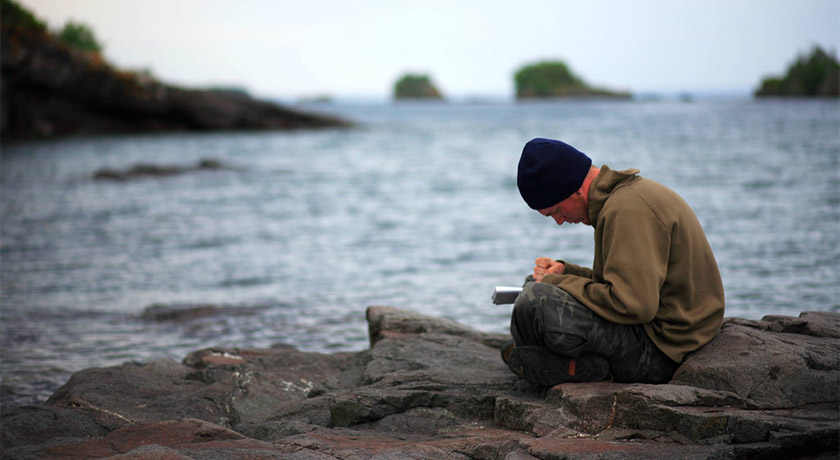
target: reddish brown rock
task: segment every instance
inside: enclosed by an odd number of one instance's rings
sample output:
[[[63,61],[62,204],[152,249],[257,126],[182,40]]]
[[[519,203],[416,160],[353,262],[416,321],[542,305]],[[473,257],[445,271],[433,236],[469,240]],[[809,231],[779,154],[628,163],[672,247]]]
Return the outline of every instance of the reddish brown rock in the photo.
[[[229,429],[197,419],[182,419],[182,420],[133,425],[113,431],[102,438],[88,441],[78,444],[51,448],[44,453],[49,457],[57,459],[103,458],[121,455],[117,458],[192,458],[191,451],[200,450],[205,453],[213,452],[215,458],[238,459],[263,458],[283,458],[272,444],[248,438]]]

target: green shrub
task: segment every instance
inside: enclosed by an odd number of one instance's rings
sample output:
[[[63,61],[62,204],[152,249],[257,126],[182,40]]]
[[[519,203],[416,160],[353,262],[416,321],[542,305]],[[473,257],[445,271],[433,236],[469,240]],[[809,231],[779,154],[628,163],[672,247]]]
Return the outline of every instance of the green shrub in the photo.
[[[514,76],[517,97],[522,98],[532,97],[539,98],[568,96],[586,88],[586,86],[580,78],[573,74],[566,64],[560,61],[546,61],[526,66],[517,71]]]
[[[84,24],[68,21],[61,30],[57,34],[59,40],[72,47],[77,49],[99,53],[102,51],[102,46],[96,38],[92,30]]]
[[[441,94],[431,81],[428,75],[408,74],[400,78],[396,83],[394,87],[394,94],[395,98],[414,98],[437,99],[441,99]]]
[[[47,28],[45,24],[37,19],[34,15],[20,6],[15,2],[11,0],[0,0],[0,22],[5,35],[15,31],[36,32],[41,33],[46,32]]]

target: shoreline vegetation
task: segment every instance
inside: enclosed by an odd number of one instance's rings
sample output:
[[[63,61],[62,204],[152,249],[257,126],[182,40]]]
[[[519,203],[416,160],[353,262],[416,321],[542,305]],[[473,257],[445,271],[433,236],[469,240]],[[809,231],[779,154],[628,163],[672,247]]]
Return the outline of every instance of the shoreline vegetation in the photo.
[[[602,88],[592,87],[581,78],[573,73],[569,67],[562,61],[543,61],[537,63],[525,65],[514,74],[514,79],[517,99],[543,99],[566,98],[593,98],[628,99],[632,97],[631,93],[622,91],[614,91]]]
[[[177,87],[158,81],[149,70],[127,70],[114,68],[102,55],[102,46],[88,26],[68,21],[60,31],[50,31],[42,21],[12,0],[0,0],[2,27],[0,32],[2,65],[2,83],[0,87],[0,137],[4,141],[24,138],[48,138],[77,134],[111,134],[169,131],[278,130],[341,127],[352,126],[353,122],[330,115],[303,111],[280,102],[255,99],[242,89],[226,87],[195,89]],[[655,101],[668,99],[661,94],[643,93],[637,94],[592,86],[576,75],[566,63],[559,60],[547,60],[521,66],[513,75],[516,102],[567,100],[628,100]],[[837,97],[840,93],[840,65],[834,55],[815,45],[809,56],[799,55],[783,76],[766,77],[752,94],[755,98],[778,97]],[[391,99],[396,101],[448,101],[429,75],[406,73],[395,82]],[[694,102],[694,94],[683,90],[675,98],[682,102]],[[332,104],[333,97],[320,95],[309,102]],[[466,103],[483,103],[483,98],[469,97]]]
[[[393,96],[395,100],[444,100],[443,95],[427,74],[404,74],[394,85]]]
[[[795,58],[794,62],[790,64],[784,76],[774,76],[763,79],[759,87],[753,95],[758,98],[767,97],[835,97],[840,96],[840,65],[836,57],[816,45],[808,55],[800,55]]]
[[[255,99],[242,90],[225,88],[189,89],[165,84],[152,77],[148,71],[133,71],[114,68],[101,54],[101,47],[90,30],[81,24],[69,23],[58,33],[50,32],[43,22],[11,0],[0,0],[0,37],[2,64],[0,92],[0,135],[3,141],[30,138],[49,138],[78,134],[129,133],[169,131],[279,130],[340,127],[351,126],[350,122],[336,117],[300,111],[271,102]]]

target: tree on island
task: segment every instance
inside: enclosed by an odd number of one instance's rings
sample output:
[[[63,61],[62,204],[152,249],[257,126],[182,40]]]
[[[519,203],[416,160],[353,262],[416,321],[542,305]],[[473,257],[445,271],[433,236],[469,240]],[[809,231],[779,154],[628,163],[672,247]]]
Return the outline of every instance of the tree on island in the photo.
[[[394,86],[394,99],[432,99],[439,100],[443,97],[440,92],[432,82],[428,75],[418,74],[406,74],[397,81]]]
[[[810,97],[833,96],[840,96],[840,65],[836,57],[826,52],[819,46],[815,46],[809,56],[801,55],[788,67],[785,77],[769,77],[764,79],[755,94],[756,97],[790,96],[806,96]]]
[[[58,39],[66,44],[79,50],[96,53],[101,53],[103,47],[96,38],[91,28],[81,23],[77,23],[69,20],[57,34]]]
[[[629,98],[631,94],[624,92],[616,92],[590,86],[579,77],[574,74],[563,61],[543,61],[537,63],[526,65],[518,70],[514,76],[517,99],[532,98],[594,97]]]
[[[35,17],[32,13],[10,0],[2,0],[0,3],[0,25],[5,33],[2,36],[3,40],[16,39],[16,37],[22,34],[43,35],[48,33],[46,24]]]
[[[0,23],[4,32],[3,39],[17,41],[21,35],[45,37],[52,34],[61,42],[73,48],[99,54],[103,49],[102,45],[96,38],[92,29],[85,24],[69,21],[65,24],[61,30],[54,32],[49,31],[45,23],[41,21],[30,12],[11,0],[0,0]]]

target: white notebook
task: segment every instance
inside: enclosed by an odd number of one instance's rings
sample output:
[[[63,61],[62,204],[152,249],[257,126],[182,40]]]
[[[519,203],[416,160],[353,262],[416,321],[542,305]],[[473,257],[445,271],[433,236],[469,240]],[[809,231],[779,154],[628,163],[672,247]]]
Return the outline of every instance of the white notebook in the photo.
[[[497,305],[506,304],[510,304],[514,303],[519,294],[523,289],[520,287],[516,287],[496,286],[493,293],[492,298],[493,303]]]

